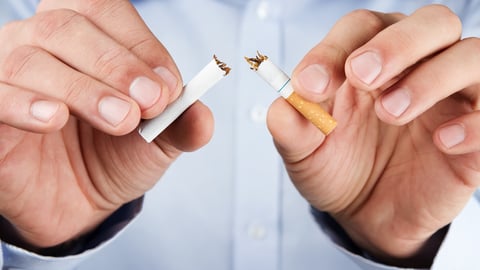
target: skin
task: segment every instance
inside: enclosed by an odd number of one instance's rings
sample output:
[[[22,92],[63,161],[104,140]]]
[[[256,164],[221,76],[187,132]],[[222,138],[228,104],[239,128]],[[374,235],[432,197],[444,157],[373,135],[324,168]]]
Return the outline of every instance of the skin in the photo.
[[[18,234],[13,241],[32,250],[58,245],[89,232],[123,204],[141,196],[155,184],[169,166],[183,151],[194,151],[208,142],[213,132],[213,119],[210,110],[200,103],[195,104],[170,128],[155,140],[154,144],[146,144],[135,130],[141,118],[150,118],[158,114],[180,94],[182,83],[177,68],[165,48],[151,33],[128,1],[42,1],[35,16],[26,20],[7,24],[0,32],[0,40],[10,40],[0,51],[0,107],[0,212],[14,227]],[[100,117],[99,106],[105,96],[120,98],[131,107],[121,123],[114,125]],[[159,97],[151,104],[141,104],[129,96],[129,89],[137,77],[147,77],[158,85]],[[39,101],[57,106],[50,119],[41,121],[32,116],[32,105]],[[162,66],[173,74],[174,82],[165,81],[152,70]]]
[[[330,110],[339,123],[338,127],[326,138],[281,99],[272,104],[268,118],[268,125],[291,178],[297,188],[313,207],[330,213],[358,245],[378,259],[388,263],[406,266],[413,263],[417,266],[429,266],[432,258],[423,257],[434,233],[450,223],[458,215],[480,183],[479,125],[477,107],[480,78],[478,70],[480,39],[460,40],[461,24],[457,16],[443,6],[432,5],[420,9],[409,16],[398,14],[382,14],[364,10],[356,11],[343,17],[325,38],[305,56],[292,75],[293,86],[299,94],[313,101],[320,102]],[[377,77],[366,82],[360,77],[375,65],[371,61],[358,65],[357,57],[373,51],[381,68]],[[320,65],[329,83],[320,91],[313,86],[311,73],[302,73],[312,64]],[[406,100],[411,104],[402,112],[397,106]],[[385,107],[395,103],[397,112],[391,113]],[[284,129],[287,125],[294,128]]]
[[[422,254],[422,249],[435,232],[451,222],[461,210],[479,184],[479,150],[476,106],[478,89],[479,43],[478,39],[460,40],[461,25],[457,17],[443,6],[428,6],[409,16],[357,11],[343,17],[323,40],[304,57],[291,77],[296,90],[307,99],[324,104],[340,124],[327,138],[281,99],[274,102],[268,116],[268,126],[294,184],[311,205],[332,215],[358,245],[380,259],[399,265],[406,259]],[[175,64],[164,47],[151,33],[127,0],[74,0],[66,1],[44,0],[39,5],[37,14],[26,20],[12,23],[0,29],[0,40],[4,40],[0,54],[0,213],[16,230],[17,242],[33,250],[54,246],[88,233],[123,204],[141,196],[152,187],[182,152],[196,150],[207,143],[213,133],[213,119],[208,108],[197,102],[151,144],[146,144],[134,130],[141,118],[153,118],[180,94],[182,82]],[[378,77],[367,84],[359,78],[358,62],[353,59],[365,52],[376,52],[382,68]],[[113,124],[101,117],[101,105],[105,97],[119,98],[123,107],[128,109],[123,118]],[[399,89],[407,89],[407,93],[393,97],[408,97],[411,104],[398,118],[385,110],[383,98]],[[147,78],[157,85],[160,93],[150,104],[130,91],[138,77]],[[313,91],[301,71],[312,64],[319,64],[328,78],[325,89]],[[442,130],[452,125],[465,133],[465,139],[451,148],[443,144]],[[40,120],[32,115],[39,107],[38,103],[57,109]],[[171,76],[159,75],[153,71],[159,67],[168,70]]]

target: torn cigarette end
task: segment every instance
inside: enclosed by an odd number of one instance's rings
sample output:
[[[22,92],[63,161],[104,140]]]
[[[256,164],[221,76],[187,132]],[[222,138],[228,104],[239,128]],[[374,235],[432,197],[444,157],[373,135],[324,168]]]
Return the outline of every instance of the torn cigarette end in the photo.
[[[227,64],[219,60],[216,55],[213,55],[213,57],[218,67],[225,72],[224,76],[228,75],[231,70],[231,68],[227,66]]]
[[[152,119],[146,120],[141,123],[138,130],[139,134],[144,138],[144,140],[150,143],[186,110],[220,80],[230,72],[231,68],[221,61],[214,55],[212,60],[197,74],[183,87],[183,91],[177,99],[165,108],[165,110],[158,116]]]
[[[257,71],[261,63],[267,60],[268,58],[268,56],[260,54],[257,50],[257,56],[251,58],[247,57],[244,57],[246,61],[250,64],[250,68],[255,71]]]
[[[326,135],[330,134],[333,131],[337,124],[336,120],[329,114],[318,104],[306,100],[294,92],[290,79],[287,75],[269,60],[267,56],[260,54],[257,50],[257,56],[252,58],[245,57],[245,60],[250,64],[250,68],[253,70],[268,83],[299,112],[322,132]]]

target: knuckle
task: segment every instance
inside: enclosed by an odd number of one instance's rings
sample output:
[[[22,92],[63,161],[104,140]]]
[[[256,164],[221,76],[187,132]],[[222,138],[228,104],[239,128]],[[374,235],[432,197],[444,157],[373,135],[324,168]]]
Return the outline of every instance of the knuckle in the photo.
[[[4,62],[2,66],[2,78],[7,81],[15,81],[26,69],[32,65],[31,63],[34,62],[34,59],[44,52],[40,49],[35,47],[25,45],[16,48],[12,50],[8,56],[6,57]]]
[[[474,56],[479,56],[480,54],[480,38],[471,37],[463,40],[462,41],[468,49],[468,51],[471,51],[471,55]]]
[[[461,41],[461,45],[465,46],[465,51],[469,53],[468,54],[471,60],[473,60],[475,64],[480,65],[480,38],[469,37]]]
[[[449,8],[447,6],[438,4],[434,4],[425,8],[429,9],[431,13],[432,11],[432,15],[436,16],[438,18],[444,19],[448,21],[460,23],[459,21],[459,17]]]
[[[146,36],[144,35],[144,31],[138,31],[135,33],[131,35],[135,38],[132,40],[136,40],[128,47],[128,50],[132,51],[132,52],[148,50],[152,48],[156,48],[158,44],[158,41],[150,36]]]
[[[122,0],[121,1],[117,0],[81,0],[82,4],[78,6],[78,11],[82,14],[86,15],[88,17],[95,17],[103,14],[103,12],[107,11],[111,12],[121,7],[126,3],[128,3],[128,1]]]
[[[10,91],[6,90],[5,93],[2,93],[2,100],[0,101],[0,105],[2,109],[0,113],[0,123],[4,120],[5,120],[10,123],[15,121],[19,116],[19,111],[21,111],[22,104],[20,102],[21,98],[22,100],[21,94],[15,95]]]
[[[16,32],[18,28],[20,21],[10,21],[2,26],[0,29],[0,38],[2,39],[12,37]]]
[[[99,77],[111,84],[113,83],[118,84],[125,85],[130,79],[133,73],[132,69],[136,64],[136,58],[127,50],[122,47],[117,48],[108,50],[99,55],[94,64],[93,70],[96,70]]]
[[[321,62],[325,61],[328,66],[332,66],[336,72],[342,72],[343,74],[344,64],[350,53],[347,49],[343,47],[339,44],[330,42],[321,42],[315,49],[327,57],[322,57]]]
[[[117,66],[113,63],[118,61],[118,59],[122,59],[129,54],[124,49],[120,47],[115,47],[117,48],[111,48],[100,53],[96,58],[93,66],[95,70],[100,70],[102,74],[103,73],[107,71],[108,74],[113,68],[113,66]]]
[[[375,32],[379,32],[384,29],[386,25],[385,24],[384,20],[376,13],[370,10],[364,9],[359,9],[354,11],[353,11],[346,16],[350,17],[355,22],[363,25],[367,28],[374,31]]]
[[[111,12],[118,7],[124,6],[125,4],[129,4],[129,1],[125,0],[75,0],[69,1],[47,0],[42,0],[37,6],[37,12],[40,12],[50,10],[57,10],[61,8],[70,8],[83,15],[89,18],[93,18],[101,16],[107,12]]]
[[[86,23],[86,18],[72,10],[66,9],[60,9],[40,13],[35,16],[34,25],[34,39],[41,42],[50,40],[56,36],[64,33],[68,33],[69,29]]]
[[[88,14],[91,12],[102,10],[102,8],[105,4],[106,1],[104,0],[83,0],[82,3],[82,5],[80,5],[80,9],[79,11],[83,14]]]
[[[429,13],[431,18],[436,19],[444,28],[446,34],[450,33],[454,33],[456,38],[460,37],[462,30],[462,24],[461,20],[458,15],[454,13],[451,9],[444,5],[437,4],[433,4],[425,7],[425,11]]]
[[[403,14],[405,13],[397,12],[393,12],[388,14],[397,21],[399,21],[405,18],[408,15]]]
[[[67,104],[71,105],[77,103],[82,100],[83,95],[91,92],[93,80],[88,77],[83,75],[80,75],[76,77],[69,80],[64,89],[63,93],[61,97],[58,97],[61,99]]]

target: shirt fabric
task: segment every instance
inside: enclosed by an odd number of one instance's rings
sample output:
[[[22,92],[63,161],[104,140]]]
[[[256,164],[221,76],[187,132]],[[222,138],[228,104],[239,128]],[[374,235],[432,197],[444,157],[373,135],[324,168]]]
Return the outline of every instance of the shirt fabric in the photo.
[[[299,194],[290,181],[266,127],[266,113],[271,102],[279,96],[250,69],[242,57],[255,55],[257,50],[266,55],[289,74],[306,53],[319,42],[337,20],[352,10],[362,8],[384,11],[410,13],[421,6],[432,3],[446,4],[462,18],[465,36],[480,36],[480,17],[474,10],[480,8],[480,1],[453,0],[449,1],[406,0],[402,1],[378,0],[356,0],[338,1],[316,0],[205,0],[201,1],[177,0],[138,0],[133,2],[152,31],[169,51],[176,62],[186,83],[215,55],[232,68],[232,72],[200,99],[212,110],[215,120],[215,130],[211,143],[196,152],[183,154],[171,167],[157,185],[147,193],[140,212],[141,200],[133,202],[116,213],[95,235],[93,242],[80,254],[58,258],[41,256],[4,243],[1,248],[3,269],[121,269],[230,269],[234,270],[253,269],[398,269],[377,263],[351,251],[336,235],[339,230],[313,218],[308,204]],[[472,199],[457,219],[452,223],[431,269],[477,269],[475,249],[480,241],[480,210],[477,200]],[[35,11],[36,0],[8,0],[0,2],[0,22],[31,16]]]

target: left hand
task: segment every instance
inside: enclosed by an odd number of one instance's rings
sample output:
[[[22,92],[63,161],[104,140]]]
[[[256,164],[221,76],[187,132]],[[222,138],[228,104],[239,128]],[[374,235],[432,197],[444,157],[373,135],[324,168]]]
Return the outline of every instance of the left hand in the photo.
[[[432,235],[450,222],[458,215],[480,183],[480,114],[478,110],[480,87],[480,38],[461,39],[461,24],[459,18],[444,6],[432,5],[418,10],[410,16],[398,14],[385,14],[368,11],[356,11],[344,17],[335,25],[326,38],[308,53],[298,66],[292,76],[294,87],[299,94],[312,101],[321,102],[340,124],[327,138],[283,100],[277,100],[269,110],[268,125],[291,178],[300,192],[313,207],[330,213],[357,244],[375,256],[393,264],[417,256]]]

